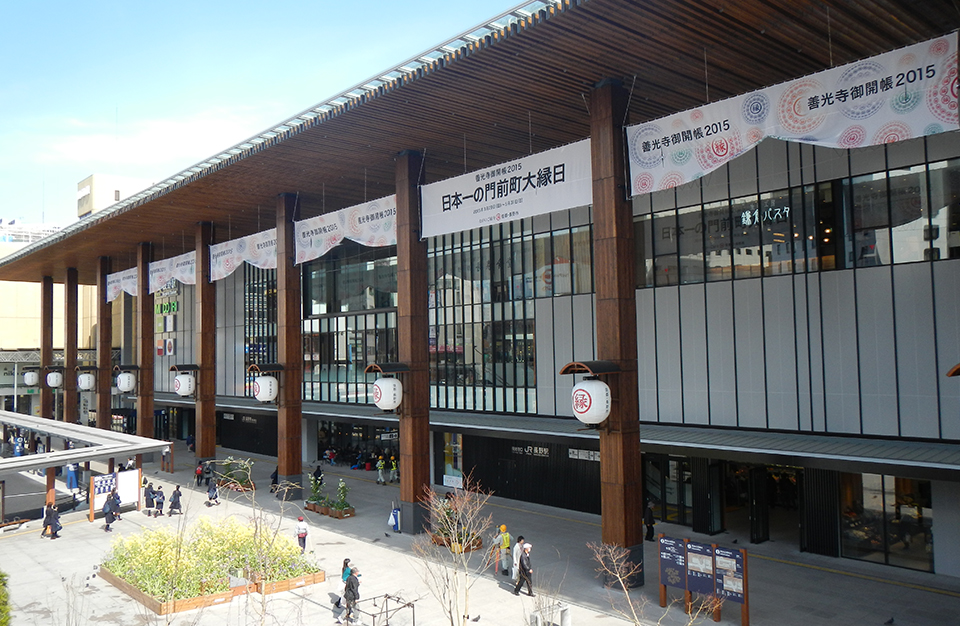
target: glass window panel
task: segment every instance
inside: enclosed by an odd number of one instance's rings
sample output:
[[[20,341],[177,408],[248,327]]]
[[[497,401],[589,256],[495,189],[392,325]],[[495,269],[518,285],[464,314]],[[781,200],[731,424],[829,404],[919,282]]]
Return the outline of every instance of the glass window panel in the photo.
[[[704,258],[703,225],[700,205],[681,209],[677,213],[677,226],[678,254],[680,269],[680,282],[685,283],[698,283],[704,281]]]
[[[652,219],[650,215],[640,216],[634,223],[635,243],[635,282],[637,288],[652,287],[654,278],[653,265],[652,224]]]
[[[925,166],[917,166],[908,169],[892,170],[889,175],[890,220],[894,263],[903,263],[928,260],[930,256],[929,248],[931,240],[930,211],[927,203],[928,197],[926,170]]]
[[[890,249],[889,214],[886,173],[882,172],[853,178],[851,184],[855,263],[857,267],[867,267],[889,264],[891,259]]]
[[[841,555],[845,557],[882,563],[885,562],[882,476],[870,474],[852,474],[842,473],[841,478]]]
[[[811,235],[808,240],[808,223],[813,224],[812,215],[813,211],[812,204],[805,205],[806,199],[804,189],[795,187],[791,191],[791,204],[792,212],[791,216],[794,260],[794,273],[803,273],[809,270],[807,251],[810,243],[815,243],[815,238]]]
[[[793,242],[791,224],[791,202],[789,189],[761,194],[760,199],[761,238],[762,266],[764,275],[792,274]]]
[[[820,254],[820,270],[825,271],[852,267],[853,245],[848,216],[848,182],[844,180],[818,184],[815,191],[815,203],[817,219],[817,244]]]
[[[582,226],[572,229],[571,233],[572,243],[572,249],[574,292],[580,294],[591,293],[593,289],[592,252],[592,230],[590,226]]]
[[[553,292],[554,296],[563,295],[570,295],[573,291],[571,261],[572,256],[570,231],[565,230],[553,232]]]
[[[653,221],[653,237],[655,282],[657,286],[680,284],[679,283],[676,211],[671,210],[654,214]]]
[[[552,265],[551,261],[552,257],[552,239],[550,233],[543,233],[535,236],[534,241],[534,291],[535,297],[548,297],[553,295]]]
[[[760,230],[761,218],[757,196],[751,196],[731,200],[731,211],[733,226],[733,261],[735,278],[744,278],[760,276],[761,272],[760,239]]]
[[[929,165],[931,221],[929,237],[933,244],[933,259],[960,258],[960,160],[935,162]]]
[[[933,571],[932,514],[930,482],[889,476],[884,476],[884,489],[885,513],[888,525],[888,564],[926,571]]]
[[[703,205],[703,215],[706,275],[706,281],[728,280],[732,278],[732,223],[730,215],[730,208],[727,200],[711,203]]]

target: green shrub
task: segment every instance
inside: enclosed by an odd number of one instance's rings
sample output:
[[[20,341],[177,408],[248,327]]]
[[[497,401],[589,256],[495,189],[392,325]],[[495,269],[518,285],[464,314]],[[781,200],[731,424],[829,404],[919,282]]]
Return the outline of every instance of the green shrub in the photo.
[[[11,623],[9,593],[7,587],[7,575],[0,571],[0,626],[9,626]]]

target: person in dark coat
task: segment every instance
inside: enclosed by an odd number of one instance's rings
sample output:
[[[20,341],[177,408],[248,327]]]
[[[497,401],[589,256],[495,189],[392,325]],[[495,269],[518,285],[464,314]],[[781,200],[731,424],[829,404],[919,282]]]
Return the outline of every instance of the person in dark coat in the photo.
[[[151,481],[144,489],[143,496],[144,494],[144,506],[146,510],[149,516],[151,510],[154,506],[154,489]]]
[[[654,527],[656,522],[653,507],[653,503],[648,501],[643,517],[643,522],[646,527],[646,532],[645,541],[654,541]]]
[[[360,597],[358,588],[359,582],[359,572],[358,568],[354,566],[351,570],[350,574],[346,580],[344,593],[343,597],[346,607],[345,609],[337,619],[338,623],[343,624],[344,620],[351,621],[353,617],[353,612],[356,604]]]
[[[270,489],[271,493],[276,492],[278,487],[278,467],[270,474],[271,481],[271,485]]]
[[[204,465],[203,475],[206,486],[210,486],[213,475],[213,468],[210,462],[208,460]]]
[[[202,480],[203,482],[204,467],[202,463],[199,463],[195,470],[195,481],[197,487],[201,486]]]
[[[59,537],[58,533],[61,526],[59,522],[59,513],[56,506],[51,503],[46,506],[41,536],[42,538],[47,532],[48,527],[51,540]]]
[[[111,524],[115,522],[117,518],[116,519],[114,500],[109,495],[103,506],[104,519],[105,523],[104,532],[112,532]]]
[[[168,515],[171,516],[175,513],[173,512],[181,513],[181,494],[180,487],[178,484],[173,491],[170,496],[170,501],[168,509]]]
[[[527,589],[527,595],[533,597],[532,586],[532,569],[530,557],[530,551],[533,546],[529,543],[525,543],[519,561],[519,574],[513,594],[519,596],[519,592],[524,583],[526,583]]]
[[[211,483],[208,488],[207,492],[208,498],[207,506],[217,505],[219,504],[218,489],[216,483]]]
[[[111,508],[113,512],[115,518],[118,522],[122,519],[120,515],[120,498],[115,488],[108,496],[107,500],[111,503]]]
[[[153,516],[156,517],[161,516],[165,500],[165,495],[162,490],[162,486],[159,484],[154,493],[155,506]]]

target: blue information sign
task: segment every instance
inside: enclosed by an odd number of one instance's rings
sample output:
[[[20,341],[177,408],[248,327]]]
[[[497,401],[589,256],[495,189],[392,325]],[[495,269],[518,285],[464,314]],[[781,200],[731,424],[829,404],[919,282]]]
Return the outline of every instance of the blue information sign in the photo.
[[[690,541],[686,543],[687,549],[687,588],[690,592],[708,595],[714,595],[714,583],[713,546]]]
[[[681,589],[686,589],[685,577],[686,569],[685,547],[682,540],[662,536],[659,540],[659,552],[660,584]]]
[[[744,578],[743,555],[740,551],[717,547],[715,551],[716,585],[717,598],[743,604],[744,602]]]

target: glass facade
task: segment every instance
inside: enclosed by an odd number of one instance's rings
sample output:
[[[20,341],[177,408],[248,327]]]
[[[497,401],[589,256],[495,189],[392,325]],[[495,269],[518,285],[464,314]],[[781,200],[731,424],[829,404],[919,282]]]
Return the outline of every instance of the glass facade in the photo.
[[[432,238],[428,253],[431,405],[438,408],[536,414],[536,354],[534,313],[537,299],[593,292],[592,231],[590,226],[573,227],[535,234],[529,219]]]
[[[277,332],[277,285],[276,270],[259,269],[244,262],[243,266],[244,276],[243,312],[245,341],[244,374],[244,396],[253,397],[253,383],[256,375],[247,372],[247,368],[253,364],[277,363],[278,359]]]
[[[741,197],[712,203],[662,211],[638,217],[635,224],[637,288],[916,262],[960,257],[960,160],[949,160]]]
[[[841,553],[844,557],[881,563],[925,571],[933,571],[933,515],[930,482],[875,474],[841,474],[841,530],[842,534]]]

